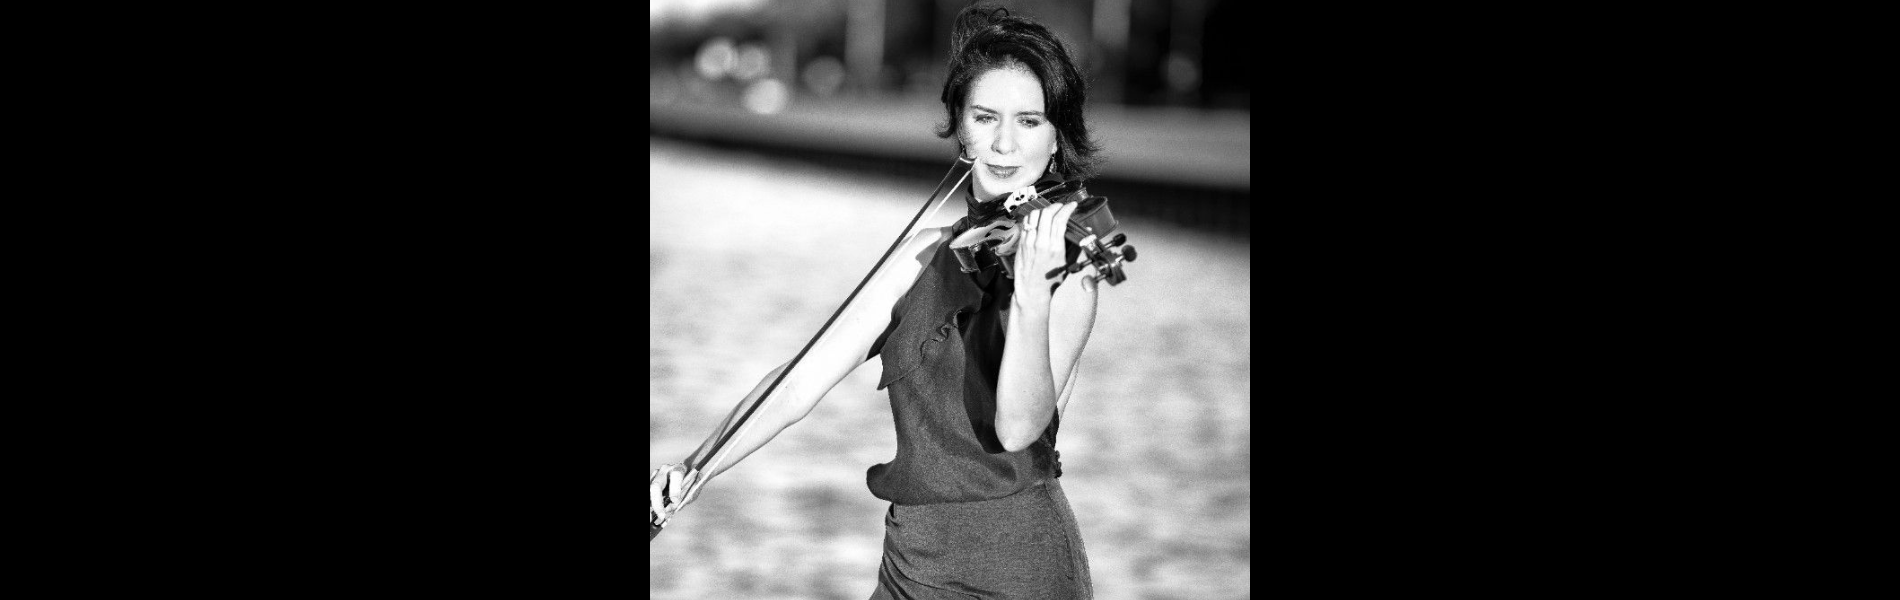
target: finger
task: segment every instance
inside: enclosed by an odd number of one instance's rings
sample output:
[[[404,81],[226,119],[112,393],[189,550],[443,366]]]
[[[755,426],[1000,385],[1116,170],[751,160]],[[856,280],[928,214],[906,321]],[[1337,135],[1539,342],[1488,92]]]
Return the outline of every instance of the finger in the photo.
[[[1046,262],[1050,249],[1050,241],[1052,232],[1056,231],[1056,223],[1054,219],[1056,211],[1052,209],[1045,213],[1037,231],[1037,245],[1038,253],[1037,260]]]
[[[1047,228],[1048,244],[1051,251],[1059,254],[1064,240],[1069,216],[1073,212],[1074,203],[1064,203],[1059,206],[1050,217]]]
[[[1024,261],[1029,263],[1023,267],[1033,270],[1049,261],[1049,244],[1049,214],[1054,212],[1046,207],[1030,216],[1030,220],[1034,220],[1035,228],[1028,233],[1028,244],[1024,249],[1029,252]]]
[[[660,481],[660,470],[655,470],[654,475],[650,481],[650,489],[651,501],[650,510],[655,516],[664,515],[664,510],[661,486],[657,485]]]
[[[1017,253],[1022,259],[1022,269],[1028,269],[1037,264],[1041,246],[1040,225],[1040,212],[1033,212],[1024,219],[1025,225],[1020,246]]]
[[[1077,202],[1072,202],[1065,205],[1065,210],[1059,219],[1059,231],[1057,240],[1059,244],[1066,240],[1073,215],[1079,210]],[[1059,249],[1067,247],[1059,245]]]
[[[1044,258],[1052,258],[1058,254],[1062,253],[1062,224],[1064,216],[1069,214],[1064,211],[1068,205],[1054,205],[1048,215],[1043,217],[1043,248]]]
[[[1016,273],[1023,273],[1029,266],[1026,262],[1030,252],[1031,244],[1029,243],[1030,233],[1026,230],[1018,233],[1016,244],[1013,255],[1009,256],[1012,262],[1012,271]]]
[[[677,469],[669,473],[669,484],[666,491],[666,495],[671,502],[669,509],[676,510],[682,498],[684,489],[683,485],[684,473]]]

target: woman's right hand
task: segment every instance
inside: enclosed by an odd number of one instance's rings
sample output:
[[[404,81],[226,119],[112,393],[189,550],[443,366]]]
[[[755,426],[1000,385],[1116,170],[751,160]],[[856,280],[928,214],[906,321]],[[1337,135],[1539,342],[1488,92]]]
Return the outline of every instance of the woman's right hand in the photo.
[[[663,525],[671,515],[696,498],[702,485],[701,472],[680,464],[667,464],[655,469],[650,479],[650,506],[651,518],[655,519],[657,524]]]

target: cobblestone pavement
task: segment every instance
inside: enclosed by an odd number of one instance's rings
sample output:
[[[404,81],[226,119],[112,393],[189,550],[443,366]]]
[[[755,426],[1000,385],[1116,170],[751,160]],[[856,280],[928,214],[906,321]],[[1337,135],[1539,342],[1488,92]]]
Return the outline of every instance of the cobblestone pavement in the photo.
[[[1123,285],[1105,288],[1095,329],[1060,437],[1068,490],[1089,552],[1099,599],[1246,598],[1250,589],[1250,262],[1247,241],[1124,219],[1123,230],[1141,254]],[[864,176],[775,160],[761,155],[651,139],[650,466],[683,459],[769,370],[797,353],[883,253],[935,184]],[[876,581],[886,506],[865,489],[865,469],[891,458],[896,443],[886,394],[875,389],[879,363],[871,360],[837,386],[810,415],[712,484],[651,546],[650,589],[652,599],[769,598],[855,599],[868,597]],[[961,208],[951,203],[934,221],[953,222]]]

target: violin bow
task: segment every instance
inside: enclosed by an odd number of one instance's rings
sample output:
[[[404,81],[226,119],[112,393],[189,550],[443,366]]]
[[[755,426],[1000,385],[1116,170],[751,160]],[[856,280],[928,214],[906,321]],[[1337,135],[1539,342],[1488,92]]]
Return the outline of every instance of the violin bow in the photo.
[[[889,257],[914,237],[914,229],[928,211],[933,219],[952,193],[942,193],[944,185],[961,170],[957,183],[949,188],[952,192],[967,179],[973,160],[960,156],[903,231],[865,277],[811,339],[786,366],[751,406],[726,431],[692,469],[704,477],[725,458],[720,451],[730,442],[744,435],[750,427],[752,415],[772,397],[772,393],[825,334],[831,326],[864,288],[880,274]],[[665,520],[650,509],[650,543],[663,530]],[[702,484],[694,481],[689,487]]]

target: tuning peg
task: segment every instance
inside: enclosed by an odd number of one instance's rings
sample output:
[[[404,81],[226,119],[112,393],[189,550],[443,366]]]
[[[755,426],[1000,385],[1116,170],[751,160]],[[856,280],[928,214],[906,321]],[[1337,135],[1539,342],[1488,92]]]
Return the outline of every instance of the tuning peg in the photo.
[[[1079,272],[1089,264],[1085,259],[1084,261],[1071,264],[1064,267],[1059,267],[1050,271],[1045,275],[1045,279],[1052,279],[1065,271],[1071,274]]]
[[[1121,253],[1122,259],[1128,262],[1132,262],[1136,260],[1137,254],[1135,247],[1131,246],[1123,246],[1121,249]]]

